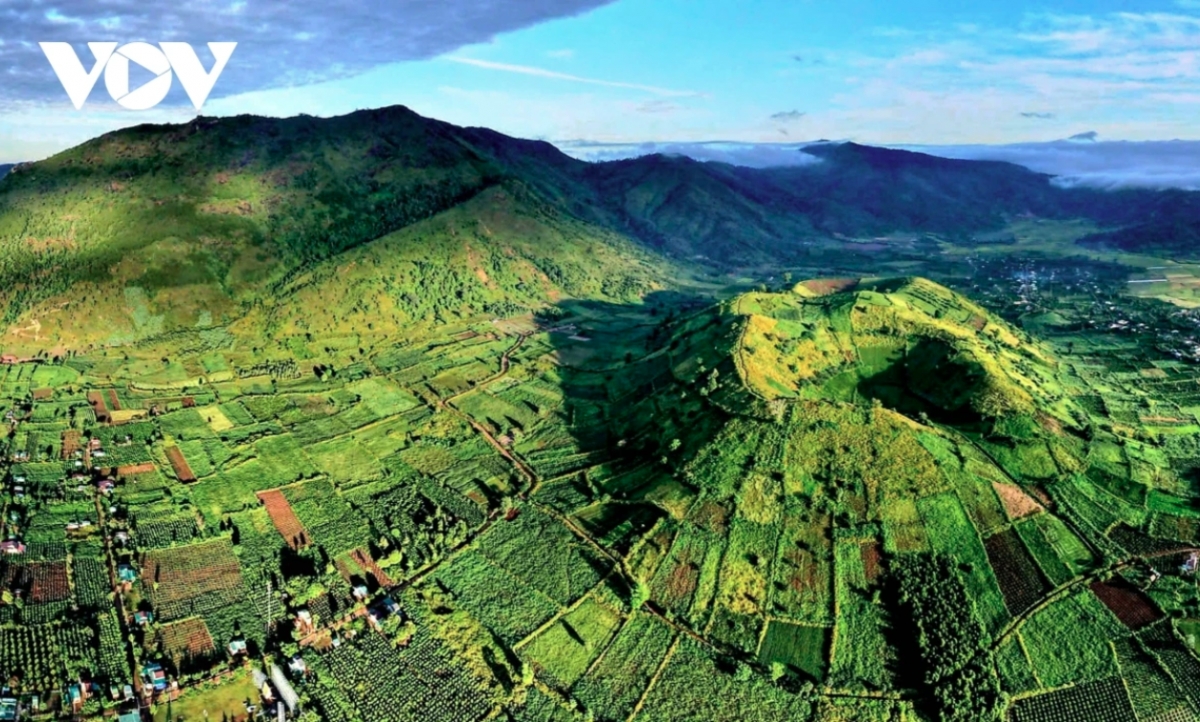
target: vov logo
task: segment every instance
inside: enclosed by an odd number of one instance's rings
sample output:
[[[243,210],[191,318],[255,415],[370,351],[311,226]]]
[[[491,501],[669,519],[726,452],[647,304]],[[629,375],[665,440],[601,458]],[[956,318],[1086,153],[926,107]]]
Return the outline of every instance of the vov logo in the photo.
[[[82,109],[103,70],[108,95],[121,106],[130,110],[148,110],[158,105],[170,91],[174,75],[178,79],[196,109],[200,110],[226,66],[236,46],[236,42],[207,42],[215,61],[212,71],[206,72],[196,52],[189,44],[181,42],[163,42],[157,46],[143,42],[134,42],[119,46],[117,42],[89,42],[88,46],[96,61],[90,72],[86,70],[72,46],[65,42],[43,42],[39,44],[76,109]],[[156,76],[138,88],[131,90],[129,74],[131,61]]]

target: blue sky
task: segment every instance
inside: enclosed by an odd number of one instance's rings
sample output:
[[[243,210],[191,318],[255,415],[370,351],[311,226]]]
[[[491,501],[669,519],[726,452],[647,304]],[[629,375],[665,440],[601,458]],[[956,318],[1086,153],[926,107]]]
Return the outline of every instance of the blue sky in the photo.
[[[73,110],[32,40],[241,41],[204,114],[330,115],[396,103],[457,124],[488,126],[509,134],[561,142],[581,140],[611,143],[704,141],[787,142],[832,138],[882,144],[993,144],[1056,139],[1094,129],[1103,138],[1138,140],[1200,138],[1200,0],[1015,2],[1011,0],[868,2],[864,0],[559,0],[408,0],[357,14],[323,4],[201,1],[179,6],[165,22],[149,3],[110,0],[101,14],[95,2],[14,0],[0,10],[0,70],[23,81],[0,91],[0,162],[41,157],[109,129],[144,122],[183,121],[196,113],[181,103],[141,113],[122,111],[107,101],[101,82],[82,111]]]

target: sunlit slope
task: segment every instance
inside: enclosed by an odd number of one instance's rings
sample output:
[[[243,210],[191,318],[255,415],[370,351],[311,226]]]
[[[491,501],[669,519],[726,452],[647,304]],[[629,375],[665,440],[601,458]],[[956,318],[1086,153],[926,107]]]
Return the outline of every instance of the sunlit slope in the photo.
[[[21,353],[69,350],[134,342],[172,333],[221,328],[249,315],[262,320],[274,307],[324,284],[320,303],[308,305],[344,322],[351,309],[336,305],[347,299],[345,282],[355,278],[359,312],[369,309],[368,297],[384,310],[400,307],[402,320],[443,318],[459,313],[510,313],[566,295],[599,296],[625,300],[651,287],[649,257],[626,237],[604,225],[603,214],[586,212],[561,164],[577,165],[546,144],[515,140],[479,129],[464,129],[424,118],[401,107],[329,119],[201,118],[185,126],[145,126],[107,135],[37,164],[23,166],[0,185],[0,301],[5,311],[5,348]],[[400,230],[406,231],[358,257],[351,252]]]
[[[792,400],[871,405],[873,401],[917,421],[986,427],[1031,424],[1071,425],[1075,416],[1074,407],[1054,381],[1054,359],[1022,333],[960,295],[922,278],[805,281],[784,293],[751,292],[676,324],[671,344],[672,372],[679,383],[697,386],[704,397],[733,414],[765,415],[768,409]]]
[[[231,328],[236,335],[253,338],[265,331],[271,335],[335,335],[351,329],[376,334],[410,336],[417,330],[481,316],[504,317],[547,308],[566,297],[631,302],[660,287],[669,264],[621,235],[566,214],[519,183],[508,183],[489,189],[453,209],[315,265],[280,287],[277,298],[267,299]]]

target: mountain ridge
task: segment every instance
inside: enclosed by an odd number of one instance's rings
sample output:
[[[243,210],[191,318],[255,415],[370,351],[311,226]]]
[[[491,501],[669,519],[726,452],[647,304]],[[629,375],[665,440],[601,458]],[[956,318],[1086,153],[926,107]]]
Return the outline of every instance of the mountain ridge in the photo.
[[[1162,228],[1200,228],[1200,206],[1194,194],[1058,189],[1050,177],[1008,163],[952,160],[917,153],[843,143],[809,146],[823,161],[802,166],[754,169],[662,155],[593,164],[571,158],[544,141],[515,139],[485,128],[462,128],[395,106],[328,118],[199,117],[183,125],[143,125],[107,134],[50,158],[23,166],[0,181],[0,295],[11,342],[46,348],[78,346],[76,331],[50,342],[37,329],[60,310],[122,328],[110,341],[123,342],[174,329],[232,322],[309,269],[350,250],[457,208],[492,188],[525,189],[530,204],[565,219],[555,227],[573,229],[571,238],[601,238],[639,245],[663,268],[681,263],[723,267],[787,264],[819,245],[845,237],[932,233],[949,240],[1002,228],[1014,217],[1093,218],[1102,226],[1088,244],[1141,249],[1149,242],[1170,247]],[[550,279],[567,266],[584,275],[580,246],[565,236],[540,255],[540,272]],[[670,272],[634,285],[659,288]],[[511,208],[517,216],[531,211],[527,204]],[[1187,234],[1174,247],[1188,253]],[[88,343],[105,343],[93,332]]]

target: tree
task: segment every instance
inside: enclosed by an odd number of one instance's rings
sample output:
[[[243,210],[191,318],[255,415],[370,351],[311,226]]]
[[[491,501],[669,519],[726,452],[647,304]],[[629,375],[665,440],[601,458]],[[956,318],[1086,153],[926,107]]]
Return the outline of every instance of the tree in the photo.
[[[631,607],[635,610],[639,609],[650,599],[651,593],[648,585],[643,580],[638,580],[633,591],[631,599]]]
[[[782,662],[774,661],[770,665],[770,673],[772,681],[777,682],[787,674],[786,666]]]

